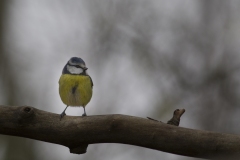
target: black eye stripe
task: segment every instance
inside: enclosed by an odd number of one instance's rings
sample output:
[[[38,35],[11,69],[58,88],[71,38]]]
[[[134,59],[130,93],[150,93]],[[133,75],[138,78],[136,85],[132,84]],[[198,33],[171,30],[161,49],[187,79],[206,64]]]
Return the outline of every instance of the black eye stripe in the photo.
[[[82,68],[83,67],[77,66],[74,67],[78,68]]]
[[[72,66],[77,68],[81,68],[84,69],[78,65],[73,65],[69,64],[69,66]]]

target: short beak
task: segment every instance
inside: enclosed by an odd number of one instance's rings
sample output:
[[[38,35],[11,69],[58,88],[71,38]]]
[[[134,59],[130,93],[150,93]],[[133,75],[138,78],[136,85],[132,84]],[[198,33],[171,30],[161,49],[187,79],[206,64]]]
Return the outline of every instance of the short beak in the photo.
[[[86,71],[86,70],[89,68],[85,67],[82,69]]]

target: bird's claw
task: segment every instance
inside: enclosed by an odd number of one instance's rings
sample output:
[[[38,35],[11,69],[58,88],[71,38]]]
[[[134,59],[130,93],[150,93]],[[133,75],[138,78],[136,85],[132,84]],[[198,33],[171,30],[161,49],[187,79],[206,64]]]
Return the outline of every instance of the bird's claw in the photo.
[[[61,120],[66,114],[65,112],[64,112],[60,114],[60,122]]]
[[[84,114],[81,115],[83,116],[87,116],[85,112]]]

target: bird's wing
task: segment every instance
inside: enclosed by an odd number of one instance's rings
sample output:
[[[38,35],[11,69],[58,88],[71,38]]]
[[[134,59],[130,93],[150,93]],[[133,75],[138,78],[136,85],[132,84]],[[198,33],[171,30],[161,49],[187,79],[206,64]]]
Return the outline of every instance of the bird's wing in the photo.
[[[88,75],[90,79],[92,87],[93,89],[93,83],[92,78]]]

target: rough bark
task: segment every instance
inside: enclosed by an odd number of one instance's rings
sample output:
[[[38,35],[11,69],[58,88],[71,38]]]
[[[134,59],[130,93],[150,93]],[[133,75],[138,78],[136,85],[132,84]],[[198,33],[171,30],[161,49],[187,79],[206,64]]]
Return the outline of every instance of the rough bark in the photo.
[[[238,156],[240,152],[240,136],[228,134],[219,133],[189,129],[175,126],[147,119],[124,115],[98,115],[82,117],[70,116],[65,116],[60,122],[59,114],[51,113],[27,106],[18,107],[16,106],[0,106],[0,134],[10,135],[24,137],[62,145],[68,147],[71,153],[76,153],[78,154],[85,153],[88,144],[103,143],[118,143],[134,145],[171,153],[181,155],[202,158],[215,158],[231,156]]]

